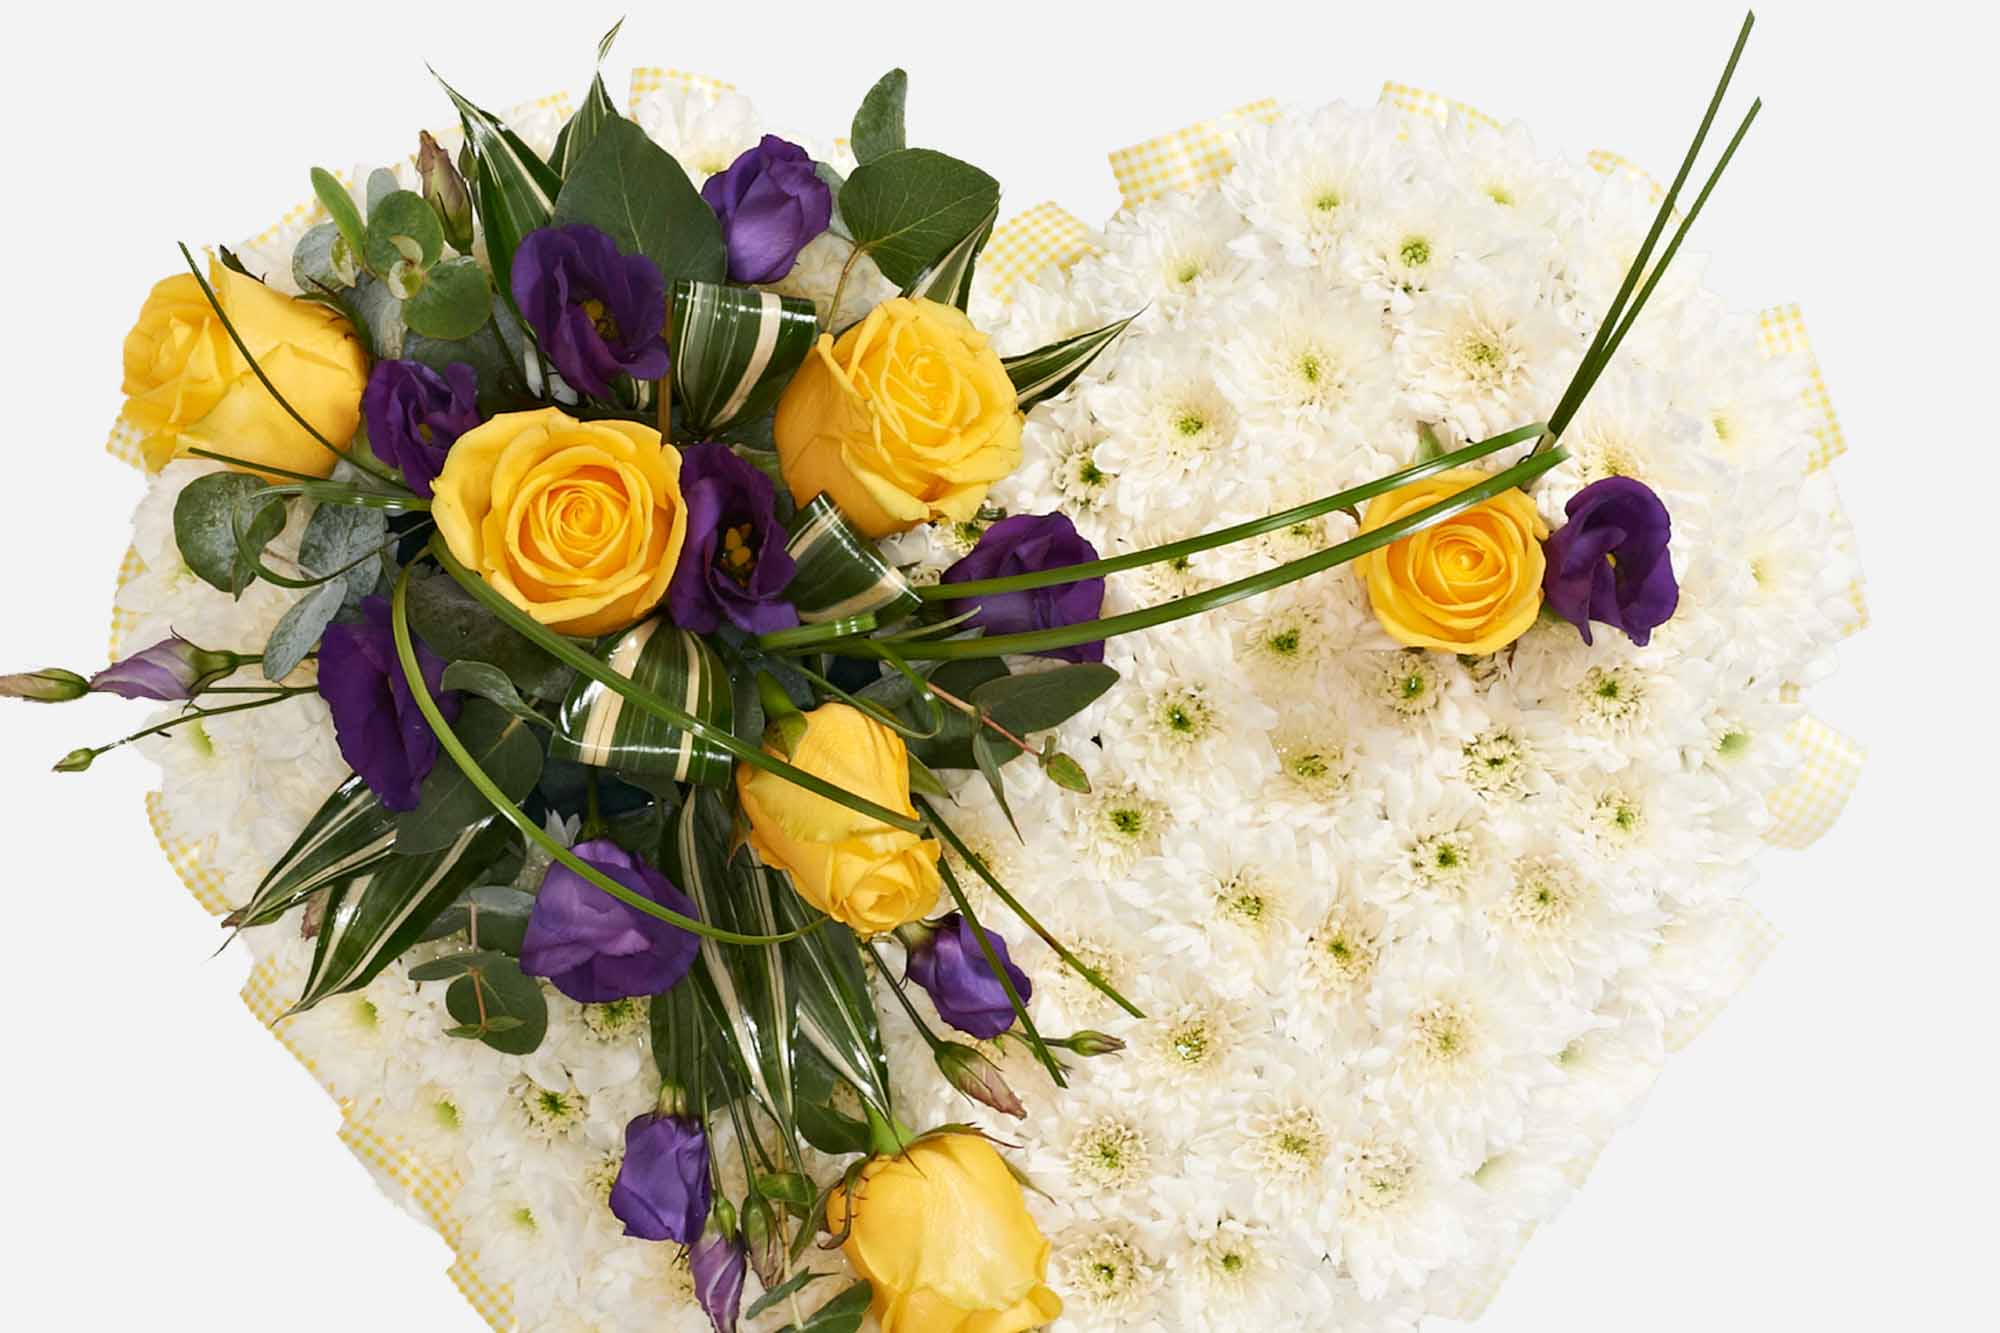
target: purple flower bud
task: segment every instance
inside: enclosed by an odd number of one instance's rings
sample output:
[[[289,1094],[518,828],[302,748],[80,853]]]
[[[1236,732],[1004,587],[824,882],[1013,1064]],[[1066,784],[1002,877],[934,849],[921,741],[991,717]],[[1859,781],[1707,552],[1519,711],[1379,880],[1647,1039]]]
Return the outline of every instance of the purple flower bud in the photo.
[[[724,171],[708,178],[700,193],[722,223],[728,254],[728,277],[739,283],[774,283],[790,272],[800,251],[831,224],[832,193],[804,148],[775,136],[765,134],[758,145],[745,151]]]
[[[1651,488],[1632,477],[1612,476],[1586,486],[1570,499],[1565,508],[1569,521],[1545,542],[1546,569],[1544,585],[1548,606],[1577,627],[1586,645],[1593,642],[1590,622],[1596,621],[1621,630],[1638,646],[1648,644],[1652,630],[1669,620],[1678,605],[1678,588],[1669,553],[1671,522],[1664,504]]]
[[[31,672],[0,675],[0,698],[15,698],[44,703],[63,702],[82,697],[90,691],[90,682],[76,673],[58,667]]]
[[[550,865],[537,895],[518,958],[524,973],[548,978],[562,993],[582,1004],[662,994],[684,978],[699,950],[697,936],[616,899],[560,862]],[[594,839],[574,847],[576,857],[642,897],[691,918],[698,914],[694,904],[659,871],[607,839]]]
[[[771,1203],[761,1195],[753,1192],[745,1201],[742,1215],[743,1235],[748,1261],[767,1289],[782,1282],[788,1258],[784,1228]]]
[[[1033,573],[1098,560],[1096,548],[1078,533],[1069,517],[1061,514],[1017,515],[998,521],[984,531],[974,550],[943,572],[942,583],[957,583]],[[1102,607],[1105,583],[1101,577],[1024,591],[989,595],[945,604],[950,615],[978,609],[968,624],[982,627],[990,634],[1009,634],[1066,626],[1097,619]],[[1046,652],[1040,655],[1076,662],[1101,662],[1105,653],[1101,640]]]
[[[1126,1049],[1126,1043],[1121,1039],[1099,1031],[1086,1029],[1072,1034],[1063,1045],[1073,1053],[1088,1058],[1120,1053]]]
[[[708,1142],[702,1125],[693,1118],[650,1113],[634,1118],[626,1128],[626,1150],[610,1194],[609,1205],[614,1215],[625,1224],[625,1234],[640,1239],[691,1244],[700,1236],[709,1213],[711,1193]]]
[[[481,422],[476,408],[477,374],[472,365],[451,363],[443,374],[415,361],[385,360],[373,366],[362,400],[370,447],[380,459],[399,469],[408,486],[421,496],[429,497],[452,443]]]
[[[613,398],[613,382],[624,374],[641,381],[661,379],[669,369],[669,354],[663,335],[666,313],[665,283],[656,265],[643,255],[622,256],[611,237],[588,224],[575,223],[530,231],[515,253],[510,276],[511,288],[522,316],[534,332],[544,354],[575,390],[604,401]]]
[[[716,631],[724,617],[746,633],[763,634],[798,625],[796,610],[780,596],[796,570],[775,512],[775,488],[770,478],[723,443],[705,443],[682,450],[680,482],[687,519],[686,540],[668,591],[668,610],[675,625],[704,634]]]
[[[469,192],[464,178],[453,164],[450,157],[428,132],[420,132],[420,145],[416,160],[417,168],[422,181],[422,193],[438,216],[450,245],[462,253],[471,253],[473,237],[473,215]]]
[[[1015,1015],[1004,986],[989,966],[974,928],[956,911],[938,921],[934,929],[921,927],[899,934],[908,949],[907,975],[929,994],[941,1018],[950,1025],[981,1040],[994,1038],[1012,1026]],[[1032,985],[1027,975],[1012,963],[1006,942],[997,932],[987,931],[989,941],[1024,1004],[1032,996]]]
[[[318,691],[328,704],[342,756],[390,811],[415,809],[423,781],[438,760],[438,739],[418,707],[396,654],[388,601],[378,596],[363,600],[361,622],[331,624],[323,635],[320,646]],[[448,723],[456,719],[461,700],[457,693],[441,691],[445,662],[419,643],[414,646],[424,680]]]
[[[689,1253],[689,1265],[697,1299],[718,1333],[733,1333],[739,1316],[747,1265],[747,1252],[741,1240],[737,1237],[726,1200],[717,1200],[707,1225]]]
[[[128,699],[186,701],[237,669],[247,660],[237,653],[205,650],[175,635],[98,672],[89,682],[92,691],[113,693]]]
[[[1026,1118],[1026,1110],[1006,1082],[999,1068],[983,1054],[970,1046],[957,1043],[942,1043],[934,1052],[935,1062],[947,1081],[957,1090],[976,1101],[1015,1118]]]

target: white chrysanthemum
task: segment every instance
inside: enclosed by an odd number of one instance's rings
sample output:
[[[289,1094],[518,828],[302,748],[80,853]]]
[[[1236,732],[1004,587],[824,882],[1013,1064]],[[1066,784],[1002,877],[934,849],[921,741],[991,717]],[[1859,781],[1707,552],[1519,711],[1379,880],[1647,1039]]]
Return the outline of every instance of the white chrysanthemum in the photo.
[[[1331,257],[1343,236],[1375,208],[1390,189],[1384,114],[1333,105],[1308,117],[1290,118],[1245,131],[1240,138],[1239,165],[1226,179],[1223,193],[1253,224],[1259,239],[1273,240],[1283,255],[1295,264],[1313,264]]]
[[[642,95],[634,101],[633,114],[638,124],[680,163],[697,189],[712,175],[725,170],[742,153],[756,146],[763,131],[754,107],[747,98],[737,92],[675,85]]]
[[[1554,317],[1541,276],[1524,263],[1463,268],[1414,300],[1396,340],[1397,366],[1410,407],[1425,419],[1446,421],[1469,439],[1484,438],[1538,419],[1553,410],[1582,351],[1581,342]]]

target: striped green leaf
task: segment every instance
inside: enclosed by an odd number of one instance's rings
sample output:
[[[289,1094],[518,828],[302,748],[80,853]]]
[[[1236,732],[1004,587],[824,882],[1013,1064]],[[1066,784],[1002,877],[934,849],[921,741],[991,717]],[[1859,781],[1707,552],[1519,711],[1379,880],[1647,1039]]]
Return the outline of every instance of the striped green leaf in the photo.
[[[558,176],[565,177],[591,145],[604,125],[620,115],[605,86],[601,68],[622,26],[622,17],[600,40],[597,50],[597,69],[583,105],[571,118],[560,133],[552,153],[551,166]]]
[[[687,428],[703,439],[737,421],[768,414],[819,335],[813,303],[759,290],[685,279],[675,283],[668,330],[675,395]]]
[[[265,876],[250,901],[224,919],[227,926],[239,928],[268,925],[320,889],[372,871],[391,856],[396,836],[396,816],[382,807],[374,792],[357,776],[352,776],[331,794],[290,847]]]
[[[1063,391],[1130,325],[1136,315],[1015,357],[1003,358],[1003,363],[1017,391],[1017,406],[1023,412]]]
[[[721,786],[730,781],[734,761],[727,752],[640,709],[627,706],[622,695],[590,677],[579,677],[560,707],[549,753],[559,759],[606,768],[637,778],[665,778],[674,782]],[[727,732],[733,718],[733,691],[725,665],[704,639],[656,617],[599,644],[597,656],[620,676],[674,702],[699,720]]]
[[[494,817],[462,831],[449,846],[421,855],[391,857],[365,874],[331,887],[304,990],[291,1012],[303,1012],[330,996],[364,987],[387,965],[419,940],[426,928],[462,893],[518,845],[510,826]]]
[[[786,593],[807,625],[852,619],[872,612],[878,625],[887,624],[910,614],[921,602],[906,578],[885,559],[874,543],[853,529],[830,496],[822,493],[801,509],[794,519],[787,549],[797,569]]]
[[[970,298],[976,261],[992,233],[998,217],[997,200],[993,210],[980,222],[921,272],[902,292],[905,297],[922,298],[954,306],[962,311],[966,309]]]
[[[485,239],[491,270],[503,294],[509,294],[513,256],[527,233],[550,224],[562,178],[497,117],[469,102],[440,77],[439,81],[458,112],[474,159],[473,185],[476,209]]]
[[[785,877],[775,875],[769,880],[774,919],[787,931],[818,922],[819,928],[782,946],[789,981],[795,997],[799,1038],[885,1116],[892,1110],[888,1063],[859,945],[847,927],[822,917],[801,899]]]

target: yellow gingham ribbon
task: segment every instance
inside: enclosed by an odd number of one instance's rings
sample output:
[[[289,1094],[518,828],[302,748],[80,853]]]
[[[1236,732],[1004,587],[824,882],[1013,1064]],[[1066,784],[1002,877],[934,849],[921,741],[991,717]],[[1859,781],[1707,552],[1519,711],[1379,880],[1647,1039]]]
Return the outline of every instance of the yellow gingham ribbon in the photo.
[[[1808,370],[1808,385],[1803,395],[1814,417],[1814,433],[1820,443],[1811,456],[1808,471],[1823,469],[1847,451],[1844,434],[1833,409],[1825,381],[1811,347],[1799,306],[1788,304],[1763,311],[1758,318],[1758,334],[1760,345],[1768,356],[1796,355],[1802,358]]]
[[[1717,977],[1713,992],[1694,1010],[1669,1022],[1664,1035],[1666,1050],[1676,1054],[1699,1036],[1742,989],[1775,949],[1782,936],[1776,927],[1746,902],[1738,901],[1731,911],[1729,951],[1720,961],[1723,970]]]
[[[1645,187],[1652,202],[1657,205],[1664,196],[1666,188],[1648,173],[1621,155],[1602,149],[1594,149],[1587,154],[1586,161],[1591,168],[1600,174],[1608,176],[1621,176],[1636,182]]]
[[[653,94],[674,89],[704,92],[710,94],[735,91],[735,85],[710,77],[676,69],[654,66],[633,69],[628,96],[628,111],[636,115],[644,98]]]
[[[1235,132],[1252,124],[1270,124],[1280,116],[1276,100],[1266,98],[1241,106],[1222,115],[1111,153],[1108,158],[1124,205],[1128,208],[1174,191],[1193,190],[1220,180],[1235,166],[1228,140]]]
[[[1448,121],[1454,111],[1474,124],[1490,128],[1501,128],[1503,122],[1467,104],[1436,93],[1393,81],[1386,81],[1382,88],[1379,101],[1413,116],[1440,122]]]
[[[979,260],[979,273],[1003,301],[1011,301],[1014,284],[1033,278],[1052,265],[1065,269],[1081,257],[1098,251],[1087,225],[1054,202],[1044,202],[1016,216],[996,228]]]
[[[1797,719],[1786,733],[1785,740],[1800,752],[1801,768],[1796,781],[1771,793],[1768,803],[1775,822],[1766,839],[1777,846],[1796,849],[1805,848],[1825,833],[1839,816],[1856,787],[1865,756],[1858,744],[1816,719],[1808,716]]]

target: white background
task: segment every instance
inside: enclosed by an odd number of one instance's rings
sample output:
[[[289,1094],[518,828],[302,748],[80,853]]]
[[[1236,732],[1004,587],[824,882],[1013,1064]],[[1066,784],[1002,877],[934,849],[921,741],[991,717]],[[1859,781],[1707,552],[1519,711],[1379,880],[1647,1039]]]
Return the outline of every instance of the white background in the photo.
[[[1850,814],[1810,853],[1770,855],[1756,900],[1788,938],[1743,996],[1668,1072],[1642,1121],[1612,1145],[1579,1202],[1532,1243],[1484,1324],[1493,1330],[1991,1329],[1996,863],[1994,428],[1996,337],[1990,20],[1968,7],[1785,5],[1768,5],[1737,86],[1767,109],[1697,233],[1714,285],[1745,311],[1800,300],[1852,449],[1838,473],[1862,542],[1875,621],[1813,706],[1873,752]],[[15,1328],[478,1329],[444,1275],[444,1245],[385,1204],[335,1139],[335,1109],[237,1002],[243,967],[157,856],[140,809],[152,770],[129,753],[73,778],[47,773],[64,751],[130,730],[140,707],[100,698],[54,710],[7,704],[0,720],[0,1081],[0,1192],[9,1222],[0,1305]],[[386,159],[448,115],[425,60],[491,107],[584,83],[594,42],[619,11],[592,3],[342,3],[16,6],[0,56],[5,214],[0,216],[0,669],[98,665],[136,476],[100,452],[118,404],[119,342],[150,282],[176,269],[173,241],[236,241],[306,195],[306,167]],[[1007,185],[1009,212],[1049,198],[1100,221],[1116,201],[1103,153],[1254,98],[1370,101],[1390,77],[1532,124],[1545,151],[1612,148],[1665,177],[1677,160],[1741,15],[1731,5],[1299,4],[1119,5],[830,4],[796,14],[759,0],[636,6],[612,63],[619,102],[628,63],[675,65],[737,82],[776,128],[832,137],[876,74],[897,63],[911,71],[913,138],[983,164]]]

